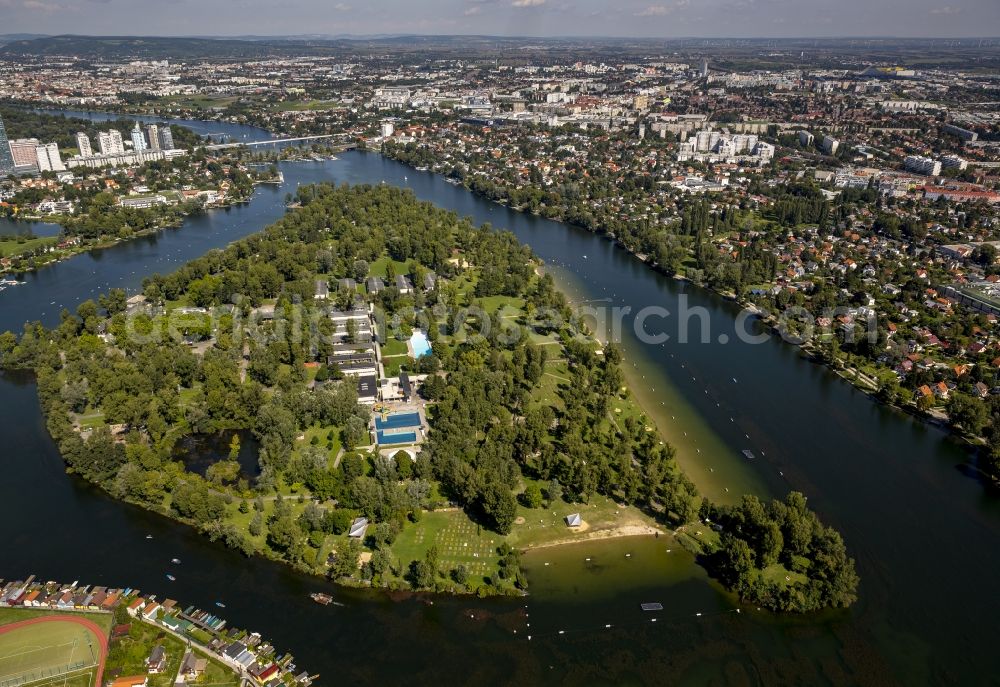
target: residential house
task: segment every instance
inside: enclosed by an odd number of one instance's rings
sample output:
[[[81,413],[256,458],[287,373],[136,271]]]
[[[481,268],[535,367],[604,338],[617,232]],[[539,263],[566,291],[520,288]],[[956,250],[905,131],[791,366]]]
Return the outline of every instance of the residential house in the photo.
[[[413,285],[409,278],[405,275],[397,275],[395,279],[395,285],[400,294],[406,295],[413,293]]]
[[[193,682],[199,678],[204,672],[207,666],[207,658],[198,657],[193,651],[188,650],[183,657],[179,670],[178,677],[189,683]]]
[[[156,645],[151,652],[146,661],[146,665],[148,673],[153,674],[159,674],[166,668],[167,660],[166,649],[161,645]]]
[[[352,523],[349,531],[348,536],[352,538],[363,539],[364,537],[369,523],[367,518],[363,517],[357,517]]]

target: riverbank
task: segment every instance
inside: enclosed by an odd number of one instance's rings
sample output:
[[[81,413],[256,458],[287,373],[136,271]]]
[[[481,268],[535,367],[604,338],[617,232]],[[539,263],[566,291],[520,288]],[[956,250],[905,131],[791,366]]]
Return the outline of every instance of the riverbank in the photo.
[[[731,505],[738,503],[744,494],[750,493],[764,499],[772,494],[742,456],[731,450],[722,438],[691,405],[669,378],[653,383],[654,371],[650,358],[650,349],[632,345],[630,340],[617,342],[624,346],[624,359],[621,366],[629,392],[651,425],[676,450],[676,458],[683,471],[694,483],[702,494],[717,503]],[[581,304],[590,300],[586,285],[562,268],[550,266],[544,270],[553,276],[559,289],[569,295],[572,303]],[[654,350],[659,355],[673,359],[677,354],[671,345],[664,344]],[[607,331],[594,331],[594,336],[603,346],[608,343]]]
[[[248,196],[229,198],[223,201],[188,208],[179,207],[178,215],[169,219],[160,218],[155,225],[134,231],[126,237],[113,237],[105,236],[93,241],[81,242],[67,225],[72,223],[72,217],[57,215],[43,217],[25,216],[21,217],[13,216],[8,219],[15,224],[20,222],[35,223],[40,221],[57,224],[62,227],[62,234],[57,238],[58,244],[50,251],[45,252],[42,256],[31,256],[32,264],[6,268],[0,267],[0,274],[7,273],[19,275],[27,274],[48,266],[67,260],[75,256],[101,250],[156,234],[165,230],[182,228],[191,216],[218,210],[225,210],[249,203],[253,193]],[[281,185],[284,179],[262,179],[253,181],[253,187],[265,185]]]

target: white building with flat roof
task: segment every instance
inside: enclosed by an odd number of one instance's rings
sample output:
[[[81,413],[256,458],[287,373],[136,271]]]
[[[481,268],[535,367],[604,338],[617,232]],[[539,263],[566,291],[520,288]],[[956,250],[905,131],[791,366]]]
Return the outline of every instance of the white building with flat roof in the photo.
[[[76,139],[79,155],[85,157],[93,155],[93,150],[89,136],[83,132],[78,132],[76,135]]]
[[[121,134],[118,130],[113,129],[100,132],[98,136],[98,145],[101,155],[120,155],[125,153],[124,142]]]
[[[904,165],[907,170],[915,173],[930,176],[938,176],[941,172],[942,162],[930,158],[914,155],[905,157]]]
[[[36,158],[39,171],[65,171],[66,167],[61,159],[57,144],[53,142],[36,146]]]

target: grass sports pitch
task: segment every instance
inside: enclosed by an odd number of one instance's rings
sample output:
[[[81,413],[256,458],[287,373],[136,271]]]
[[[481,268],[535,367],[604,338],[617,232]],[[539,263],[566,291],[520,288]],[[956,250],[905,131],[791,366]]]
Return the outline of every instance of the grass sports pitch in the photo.
[[[45,617],[0,628],[0,687],[19,687],[23,685],[71,685],[75,687],[93,684],[94,668],[99,668],[103,658],[103,638],[95,630],[73,619],[65,618]]]

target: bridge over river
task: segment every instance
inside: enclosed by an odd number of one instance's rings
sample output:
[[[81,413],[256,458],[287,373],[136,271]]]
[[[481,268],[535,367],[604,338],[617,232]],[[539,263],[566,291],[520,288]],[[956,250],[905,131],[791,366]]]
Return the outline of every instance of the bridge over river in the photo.
[[[255,141],[245,141],[221,143],[203,146],[204,150],[216,150],[240,147],[241,146],[260,146],[286,144],[334,138],[340,135],[330,134],[328,135],[316,135],[299,137],[279,138]],[[344,150],[355,147],[353,144],[344,144]]]

